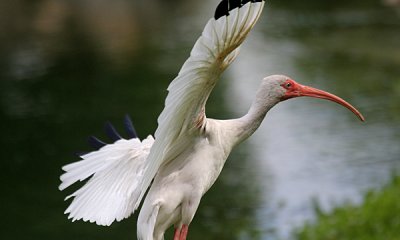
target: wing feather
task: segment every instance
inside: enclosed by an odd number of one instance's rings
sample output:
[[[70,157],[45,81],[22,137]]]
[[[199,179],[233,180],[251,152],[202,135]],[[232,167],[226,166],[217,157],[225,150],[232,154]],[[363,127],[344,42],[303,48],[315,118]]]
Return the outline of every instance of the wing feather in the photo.
[[[206,25],[200,37],[196,42],[191,52],[190,56],[183,65],[178,75],[171,83],[168,88],[168,95],[165,102],[165,107],[158,119],[158,127],[155,133],[155,141],[150,151],[142,182],[141,188],[137,189],[139,197],[135,207],[137,207],[160,166],[171,160],[189,144],[193,134],[198,134],[198,129],[195,128],[196,120],[201,119],[205,122],[204,109],[207,100],[212,90],[216,84],[221,74],[225,69],[234,59],[238,53],[237,49],[244,40],[251,29],[259,18],[263,8],[264,1],[241,1],[246,3],[241,6],[231,10],[228,14],[217,19],[210,19]]]
[[[134,212],[138,195],[133,194],[141,182],[146,159],[154,139],[150,136],[142,141],[137,138],[127,140],[121,139],[112,144],[109,144],[96,151],[81,156],[83,160],[66,165],[62,169],[66,172],[60,177],[62,182],[58,189],[63,190],[78,181],[82,181],[91,177],[86,184],[65,199],[73,198],[73,200],[65,212],[72,221],[81,219],[85,221],[95,222],[99,225],[109,225],[115,220],[119,221],[127,217]]]

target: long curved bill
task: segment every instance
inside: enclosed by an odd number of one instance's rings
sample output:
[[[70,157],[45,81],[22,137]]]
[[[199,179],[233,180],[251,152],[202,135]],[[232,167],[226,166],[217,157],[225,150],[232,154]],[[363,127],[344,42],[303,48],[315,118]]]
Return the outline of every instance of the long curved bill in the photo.
[[[301,86],[298,91],[298,96],[304,96],[317,98],[329,100],[337,103],[345,107],[354,113],[361,121],[365,121],[365,119],[361,113],[354,107],[350,104],[341,98],[337,96],[327,92],[314,88],[307,86],[301,85]]]

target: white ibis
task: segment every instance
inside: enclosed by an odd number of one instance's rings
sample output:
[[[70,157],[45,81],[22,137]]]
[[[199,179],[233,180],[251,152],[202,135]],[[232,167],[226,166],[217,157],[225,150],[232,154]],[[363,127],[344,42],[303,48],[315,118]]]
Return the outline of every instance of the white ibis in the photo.
[[[278,103],[289,98],[305,96],[330,100],[340,104],[349,109],[362,120],[364,119],[360,112],[341,98],[321,90],[301,85],[286,76],[275,75],[264,78],[249,111],[242,117],[229,120],[219,120],[207,118],[205,114],[205,104],[220,75],[238,55],[239,47],[260,16],[264,5],[263,0],[223,0],[217,7],[214,18],[209,20],[178,75],[167,88],[169,92],[165,102],[165,107],[158,119],[158,127],[155,133],[155,140],[151,135],[142,141],[137,138],[129,117],[125,120],[130,139],[122,139],[111,125],[107,127],[109,134],[115,142],[108,145],[93,137],[91,141],[99,149],[81,156],[82,160],[62,167],[65,172],[61,177],[60,191],[76,182],[90,178],[87,183],[67,198],[74,197],[66,212],[73,221],[81,219],[103,225],[110,225],[114,220],[119,221],[131,215],[138,207],[148,188],[150,187],[140,212],[137,224],[137,237],[142,240],[163,239],[165,231],[171,226],[175,226],[174,240],[185,240],[188,232],[188,227],[194,216],[202,197],[217,179],[232,148],[253,134],[263,120],[267,112]]]

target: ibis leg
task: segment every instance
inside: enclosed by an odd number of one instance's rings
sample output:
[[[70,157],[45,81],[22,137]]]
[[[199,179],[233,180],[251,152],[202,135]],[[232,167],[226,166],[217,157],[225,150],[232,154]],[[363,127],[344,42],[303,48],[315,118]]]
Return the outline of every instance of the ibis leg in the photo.
[[[183,224],[182,227],[180,235],[180,239],[178,240],[186,240],[186,239],[188,232],[188,225]]]
[[[183,224],[180,228],[178,227],[175,228],[174,235],[174,240],[186,240],[188,232],[188,225]]]
[[[178,227],[175,228],[174,236],[174,240],[180,240],[180,237],[181,229]]]

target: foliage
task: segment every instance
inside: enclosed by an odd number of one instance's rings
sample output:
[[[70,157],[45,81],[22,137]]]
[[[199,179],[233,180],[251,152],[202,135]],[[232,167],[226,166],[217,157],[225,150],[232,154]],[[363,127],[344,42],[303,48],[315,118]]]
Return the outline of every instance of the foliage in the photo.
[[[316,212],[317,216],[317,220],[315,224],[310,223],[306,224],[302,229],[298,229],[295,233],[295,239],[302,240],[315,240],[319,239],[328,240],[351,240],[373,240],[380,239],[391,240],[400,239],[400,203],[399,199],[400,193],[400,177],[393,177],[392,181],[379,191],[370,191],[364,197],[364,203],[360,206],[356,206],[349,203],[343,206],[337,207],[330,213],[325,213],[317,207]]]

